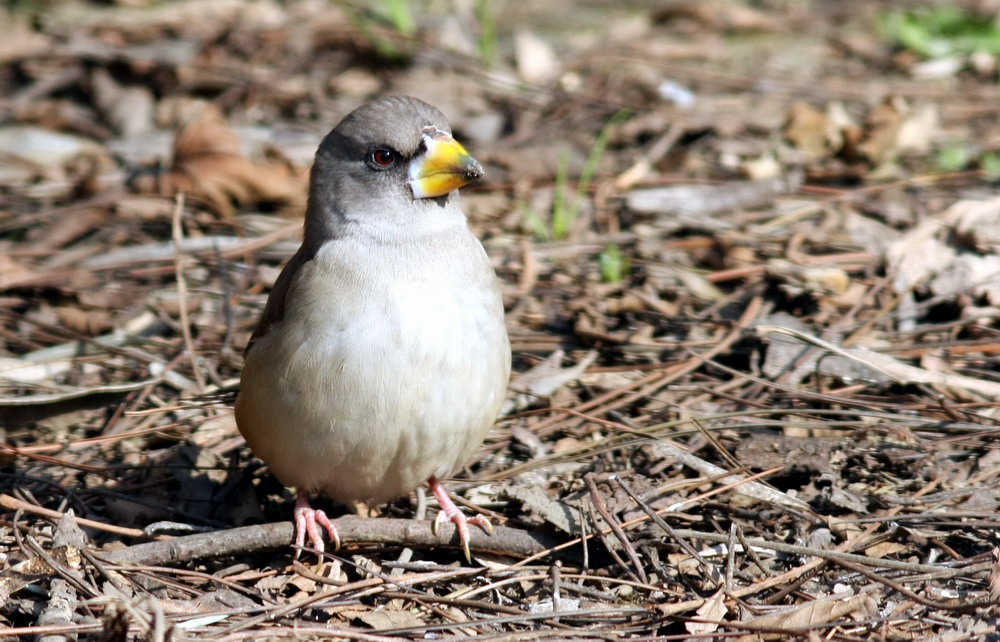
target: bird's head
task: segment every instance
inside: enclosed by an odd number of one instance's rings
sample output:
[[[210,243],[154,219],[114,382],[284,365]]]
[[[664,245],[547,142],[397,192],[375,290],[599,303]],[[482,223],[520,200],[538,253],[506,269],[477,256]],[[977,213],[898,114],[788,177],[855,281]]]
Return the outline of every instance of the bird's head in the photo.
[[[311,175],[310,204],[306,223],[316,228],[337,227],[337,221],[371,220],[391,217],[405,223],[409,219],[420,218],[419,213],[456,205],[458,188],[483,176],[483,168],[452,135],[447,119],[437,108],[415,98],[404,96],[391,96],[363,105],[346,116],[325,138],[319,148]]]

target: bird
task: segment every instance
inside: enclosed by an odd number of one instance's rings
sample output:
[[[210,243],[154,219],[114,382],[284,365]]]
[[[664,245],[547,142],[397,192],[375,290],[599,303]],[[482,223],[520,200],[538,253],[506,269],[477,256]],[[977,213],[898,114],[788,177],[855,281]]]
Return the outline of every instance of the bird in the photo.
[[[499,282],[482,244],[469,228],[457,189],[483,176],[483,168],[456,139],[442,111],[410,96],[387,96],[362,105],[343,118],[321,141],[311,170],[302,244],[280,273],[245,350],[235,415],[238,428],[251,450],[283,484],[296,490],[294,514],[296,556],[308,539],[313,549],[324,552],[322,527],[336,548],[341,547],[338,531],[324,511],[311,508],[310,495],[321,492],[340,504],[380,504],[407,494],[425,481],[440,504],[435,528],[444,518],[453,522],[468,561],[470,523],[492,532],[491,522],[481,515],[467,519],[440,483],[468,461],[498,417],[510,378],[511,354]]]

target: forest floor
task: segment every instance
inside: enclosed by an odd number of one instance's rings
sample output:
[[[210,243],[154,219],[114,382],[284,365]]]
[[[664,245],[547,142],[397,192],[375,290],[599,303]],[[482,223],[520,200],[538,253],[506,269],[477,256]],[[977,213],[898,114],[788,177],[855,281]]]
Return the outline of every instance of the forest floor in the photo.
[[[205,0],[121,2],[15,2],[0,10],[0,616],[0,635],[46,639],[441,638],[931,640],[1000,639],[1000,526],[1000,26],[997,2],[878,3],[807,0],[535,3],[475,0],[350,2]],[[502,282],[515,371],[503,415],[464,471],[447,484],[468,511],[488,515],[497,532],[474,532],[469,564],[448,527],[434,535],[423,492],[338,519],[345,546],[324,556],[292,557],[290,518],[294,497],[254,458],[237,431],[232,412],[245,345],[281,266],[298,246],[311,156],[321,138],[348,110],[383,94],[415,94],[440,108],[487,174],[462,192],[462,203]]]

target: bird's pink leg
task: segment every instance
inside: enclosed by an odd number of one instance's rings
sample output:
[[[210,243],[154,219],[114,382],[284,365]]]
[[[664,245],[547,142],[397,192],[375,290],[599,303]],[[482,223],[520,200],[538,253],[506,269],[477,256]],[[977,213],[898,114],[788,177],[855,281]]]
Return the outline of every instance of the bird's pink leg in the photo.
[[[428,481],[429,488],[437,499],[441,510],[434,521],[434,531],[437,532],[438,526],[443,516],[455,524],[467,561],[471,561],[469,546],[469,537],[468,524],[477,524],[490,534],[493,534],[493,527],[487,518],[480,514],[467,518],[455,504],[439,481],[435,477],[431,477]]]
[[[295,523],[295,543],[296,547],[295,558],[298,558],[307,534],[311,545],[321,553],[325,550],[323,539],[319,526],[323,526],[327,531],[336,550],[340,549],[341,544],[336,527],[322,510],[316,510],[311,507],[306,490],[298,489],[294,513]]]

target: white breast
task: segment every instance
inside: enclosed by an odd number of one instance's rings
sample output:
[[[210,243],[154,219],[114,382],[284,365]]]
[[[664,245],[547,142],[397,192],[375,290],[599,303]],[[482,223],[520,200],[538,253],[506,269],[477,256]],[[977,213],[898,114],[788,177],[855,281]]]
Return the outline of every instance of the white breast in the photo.
[[[409,492],[431,476],[446,477],[462,465],[479,445],[497,415],[509,378],[510,354],[495,277],[480,244],[464,227],[461,234],[430,253],[426,247],[360,247],[352,242],[329,242],[302,270],[289,294],[285,319],[256,343],[247,357],[237,409],[238,425],[252,448],[283,483],[309,490],[322,490],[339,501],[381,502]]]

